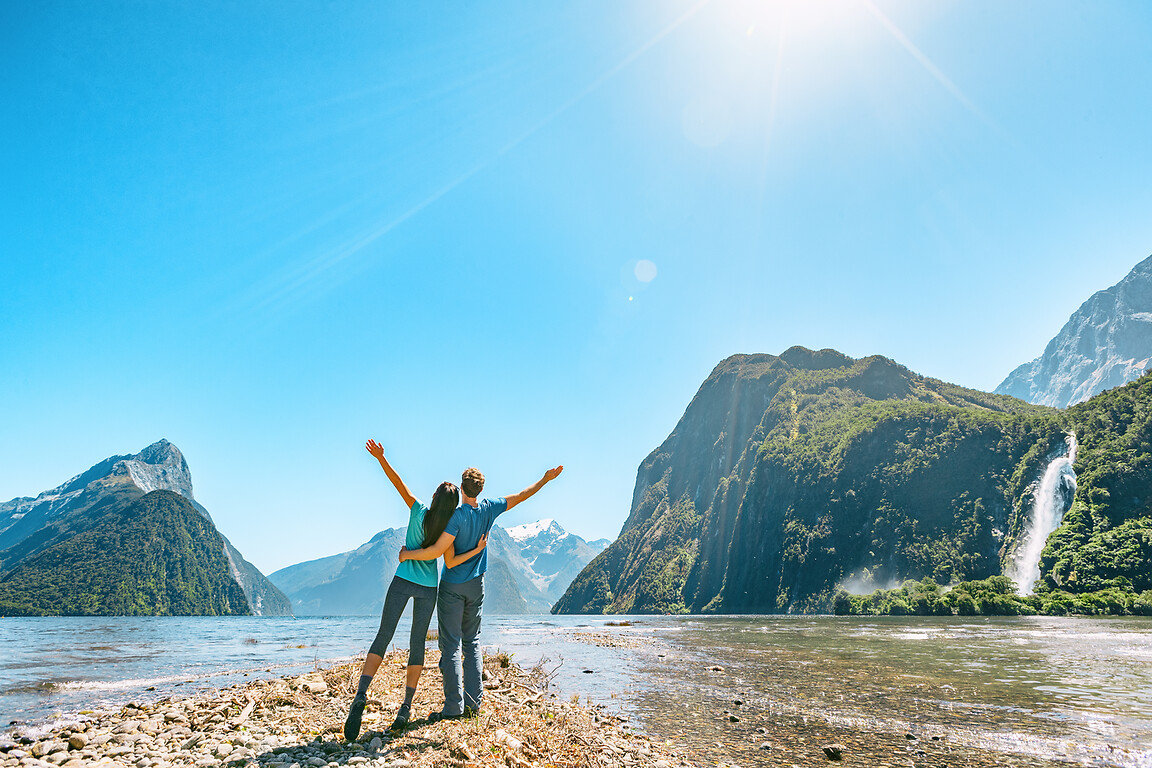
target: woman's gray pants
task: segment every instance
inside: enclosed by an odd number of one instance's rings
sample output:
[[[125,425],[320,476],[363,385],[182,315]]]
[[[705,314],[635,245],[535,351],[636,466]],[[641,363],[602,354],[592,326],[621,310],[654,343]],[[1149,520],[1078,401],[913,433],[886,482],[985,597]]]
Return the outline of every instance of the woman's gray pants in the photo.
[[[443,713],[449,716],[462,715],[464,707],[479,710],[482,696],[481,673],[482,660],[479,643],[479,639],[484,592],[483,575],[458,585],[441,580],[438,592],[437,603],[440,657],[439,668],[442,674],[445,699]],[[459,652],[463,645],[463,697],[461,688]]]
[[[386,654],[388,645],[391,641],[409,598],[413,600],[413,614],[410,634],[408,666],[423,666],[425,657],[425,642],[432,612],[436,605],[437,588],[416,584],[395,575],[387,591],[383,608],[379,630],[368,652],[382,657]]]

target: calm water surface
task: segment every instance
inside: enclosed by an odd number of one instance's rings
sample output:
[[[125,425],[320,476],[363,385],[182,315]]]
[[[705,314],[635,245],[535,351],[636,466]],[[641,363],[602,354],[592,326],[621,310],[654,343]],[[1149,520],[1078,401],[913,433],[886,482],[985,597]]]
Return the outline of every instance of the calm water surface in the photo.
[[[1108,618],[762,617],[631,617],[632,626],[607,626],[625,617],[548,617],[485,617],[484,648],[508,650],[521,665],[545,664],[557,694],[603,704],[632,718],[637,727],[657,737],[691,743],[736,737],[719,726],[716,715],[738,698],[759,717],[816,718],[861,730],[939,734],[955,742],[1013,754],[1054,758],[1082,764],[1152,767],[1152,620]],[[34,726],[79,712],[302,671],[364,653],[378,622],[374,617],[280,618],[0,618],[0,728],[14,720]],[[396,638],[408,638],[403,621]]]

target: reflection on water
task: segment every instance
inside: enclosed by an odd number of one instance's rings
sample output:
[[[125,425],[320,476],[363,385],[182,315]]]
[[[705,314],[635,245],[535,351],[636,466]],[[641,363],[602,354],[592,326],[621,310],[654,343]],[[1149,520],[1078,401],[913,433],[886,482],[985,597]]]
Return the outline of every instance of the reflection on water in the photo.
[[[657,731],[671,702],[708,713],[737,696],[762,715],[812,716],[848,727],[918,734],[937,732],[967,745],[1108,765],[1152,765],[1152,622],[1145,619],[985,618],[948,618],[720,617],[681,621],[670,642],[680,658],[673,662],[685,674],[666,677],[667,696],[645,696],[639,706]],[[701,718],[701,742],[717,735]],[[709,665],[723,666],[724,674],[706,674]]]
[[[609,705],[653,736],[694,744],[756,739],[755,723],[806,723],[811,718],[854,730],[941,735],[955,742],[1022,755],[1053,757],[1090,764],[1152,767],[1152,619],[879,617],[631,617],[631,626],[608,626],[608,617],[485,617],[484,647],[504,649],[526,667],[543,661],[558,694]],[[284,618],[231,617],[227,618],[68,618],[0,619],[0,722],[42,720],[56,714],[226,685],[255,677],[287,674],[362,654],[376,631],[376,617]],[[738,724],[716,715],[739,705]],[[407,639],[407,626],[400,626],[395,637]]]

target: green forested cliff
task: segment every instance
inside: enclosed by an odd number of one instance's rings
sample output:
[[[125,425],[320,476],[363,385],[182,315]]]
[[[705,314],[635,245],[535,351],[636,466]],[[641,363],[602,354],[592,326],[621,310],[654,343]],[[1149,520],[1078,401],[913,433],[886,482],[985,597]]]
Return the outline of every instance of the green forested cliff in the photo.
[[[1139,591],[1152,590],[1152,376],[1146,375],[1133,382],[1102,393],[1066,411],[1069,424],[1077,432],[1080,446],[1075,466],[1078,484],[1074,501],[1061,526],[1051,535],[1040,564],[1046,588],[1079,593],[1120,585]]]
[[[854,360],[831,350],[815,352],[796,347],[780,355],[738,355],[721,362],[704,383],[670,436],[640,467],[630,515],[618,539],[586,567],[554,609],[558,612],[769,612],[830,610],[836,587],[849,581],[866,588],[928,577],[941,584],[998,576],[1030,513],[1035,482],[1070,430],[1079,434],[1082,448],[1074,469],[1082,474],[1075,505],[1042,559],[1046,587],[1137,577],[1133,569],[1150,570],[1144,517],[1150,505],[1139,495],[1149,430],[1143,415],[1152,390],[1143,380],[1063,412],[922,377],[881,356]],[[1133,556],[1105,567],[1102,557],[1082,565],[1087,552],[1110,549],[1109,535]]]
[[[211,523],[183,497],[170,491],[156,490],[103,514],[89,529],[55,543],[21,561],[0,577],[0,615],[227,615],[252,613],[246,596],[232,575],[220,535]]]

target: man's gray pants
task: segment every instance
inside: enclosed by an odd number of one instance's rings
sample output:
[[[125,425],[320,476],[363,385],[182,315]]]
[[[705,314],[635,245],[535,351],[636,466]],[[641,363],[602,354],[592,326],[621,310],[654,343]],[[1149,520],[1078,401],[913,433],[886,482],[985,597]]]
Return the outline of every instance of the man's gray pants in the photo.
[[[481,669],[482,663],[479,639],[484,592],[482,575],[460,584],[441,581],[437,598],[439,646],[441,653],[439,668],[442,674],[445,700],[443,713],[448,716],[461,715],[465,706],[479,711],[482,695]],[[460,679],[461,666],[459,657],[463,645],[463,692]]]

